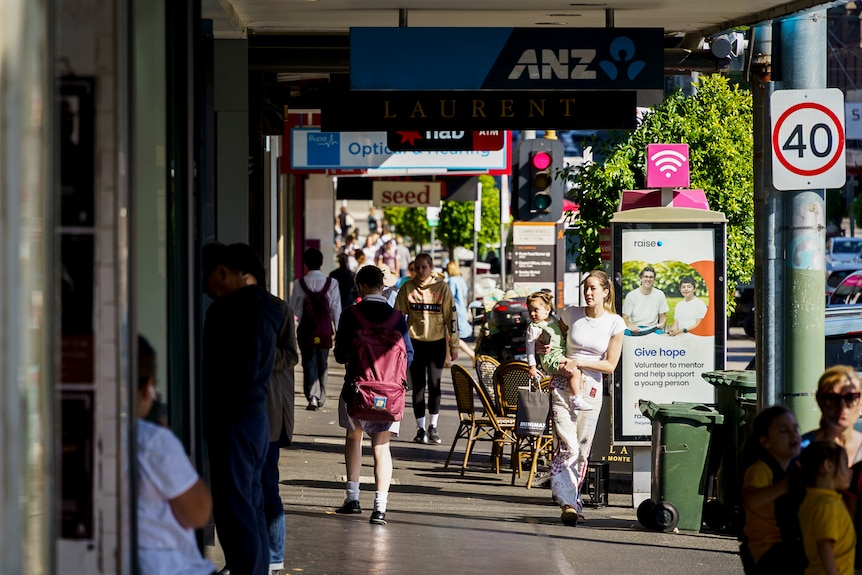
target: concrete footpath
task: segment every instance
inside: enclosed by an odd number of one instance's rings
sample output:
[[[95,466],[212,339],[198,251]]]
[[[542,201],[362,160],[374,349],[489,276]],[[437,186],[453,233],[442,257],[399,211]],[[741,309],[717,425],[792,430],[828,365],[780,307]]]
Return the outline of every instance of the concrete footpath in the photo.
[[[645,530],[637,521],[630,495],[610,494],[610,506],[585,509],[586,523],[573,528],[561,525],[559,511],[546,487],[525,488],[526,475],[512,484],[509,469],[496,475],[490,467],[490,444],[479,442],[464,476],[459,475],[465,441],[458,442],[449,470],[442,469],[458,423],[449,371],[444,372],[440,426],[442,445],[422,445],[411,442],[416,430],[409,399],[401,436],[391,442],[394,472],[385,527],[368,524],[374,496],[372,459],[369,441],[364,441],[361,486],[362,515],[345,516],[333,514],[344,498],[345,474],[342,451],[344,432],[337,424],[337,399],[344,371],[331,359],[327,403],[319,411],[304,411],[306,403],[300,391],[296,397],[296,427],[293,447],[281,450],[281,491],[287,523],[285,573],[309,575],[360,574],[488,573],[522,575],[526,573],[557,573],[566,575],[617,574],[636,572],[640,575],[702,575],[742,573],[737,540],[732,536],[703,533],[659,533]],[[224,565],[219,548],[206,549],[219,568]],[[301,390],[301,372],[297,370],[297,388]],[[457,361],[469,369],[469,359]]]

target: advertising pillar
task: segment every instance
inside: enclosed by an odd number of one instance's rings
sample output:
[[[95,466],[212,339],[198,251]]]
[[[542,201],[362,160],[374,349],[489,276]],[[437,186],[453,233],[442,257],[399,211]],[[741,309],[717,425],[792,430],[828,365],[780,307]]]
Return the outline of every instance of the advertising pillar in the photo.
[[[620,362],[614,375],[613,398],[613,436],[615,445],[634,446],[633,496],[635,505],[649,496],[648,466],[638,466],[638,452],[648,460],[652,431],[651,421],[641,413],[638,407],[641,399],[664,405],[675,402],[715,403],[715,388],[704,380],[702,373],[724,368],[726,341],[726,279],[725,264],[726,242],[726,220],[723,214],[703,209],[662,207],[626,210],[615,214],[611,222],[613,245],[612,267],[617,299],[616,305],[627,325]]]

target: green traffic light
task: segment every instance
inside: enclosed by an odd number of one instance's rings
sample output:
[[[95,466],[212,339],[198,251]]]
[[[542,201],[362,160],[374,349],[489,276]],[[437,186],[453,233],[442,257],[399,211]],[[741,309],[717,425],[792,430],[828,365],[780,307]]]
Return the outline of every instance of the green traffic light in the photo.
[[[538,193],[533,197],[532,204],[533,209],[539,211],[546,211],[551,206],[552,200],[550,194],[542,192],[544,193]]]

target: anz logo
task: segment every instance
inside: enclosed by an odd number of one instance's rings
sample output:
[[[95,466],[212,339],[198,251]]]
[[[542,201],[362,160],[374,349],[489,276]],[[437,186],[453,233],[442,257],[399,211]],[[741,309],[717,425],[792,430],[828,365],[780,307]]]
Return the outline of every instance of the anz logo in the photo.
[[[524,50],[508,76],[509,80],[520,80],[525,72],[530,80],[556,80],[560,79],[583,80],[596,80],[596,71],[588,69],[596,57],[596,49],[529,49]],[[613,40],[610,45],[611,60],[603,60],[598,63],[599,68],[612,80],[620,79],[623,75],[630,80],[634,80],[643,70],[646,64],[643,60],[635,60],[635,43],[630,39],[622,36]]]
[[[541,49],[541,63],[535,49],[528,49],[523,52],[508,77],[509,80],[519,80],[526,70],[530,80],[569,79],[577,79],[590,80],[596,78],[596,72],[587,69],[596,56],[596,50],[590,49],[553,50],[549,49]],[[570,69],[570,57],[572,64]]]

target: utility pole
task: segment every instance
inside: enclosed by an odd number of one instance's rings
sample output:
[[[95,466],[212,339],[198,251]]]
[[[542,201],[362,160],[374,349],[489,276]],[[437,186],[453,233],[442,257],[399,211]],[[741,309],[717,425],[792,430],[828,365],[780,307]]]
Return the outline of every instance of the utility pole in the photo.
[[[825,365],[824,339],[825,335],[824,297],[825,287],[825,189],[783,192],[784,206],[785,292],[785,348],[783,356],[785,369],[783,401],[794,413],[801,429],[812,429],[818,426],[820,415],[814,397],[817,381]],[[827,12],[823,9],[796,14],[780,21],[781,89],[826,89]]]
[[[755,288],[755,301],[756,364],[758,387],[758,410],[777,403],[784,378],[784,366],[781,360],[784,348],[783,274],[784,270],[783,207],[781,194],[772,186],[770,100],[775,85],[772,80],[773,24],[770,20],[752,29],[750,80],[753,87],[754,180],[755,262],[754,280]]]

